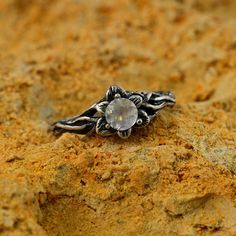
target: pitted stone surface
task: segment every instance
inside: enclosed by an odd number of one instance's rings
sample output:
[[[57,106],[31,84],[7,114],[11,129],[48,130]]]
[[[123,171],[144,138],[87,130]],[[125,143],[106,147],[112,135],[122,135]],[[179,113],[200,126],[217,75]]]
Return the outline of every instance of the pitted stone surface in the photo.
[[[0,104],[0,236],[48,236],[61,235],[72,236],[149,235],[230,236],[236,235],[236,104],[236,33],[236,1],[199,0],[183,1],[171,0],[167,1],[159,0],[80,1],[70,0],[45,1],[41,0],[1,0],[0,5],[0,59]],[[173,90],[177,98],[177,104],[172,108],[163,110],[146,128],[136,129],[128,140],[119,139],[116,135],[107,138],[99,135],[84,136],[66,133],[59,137],[53,135],[48,128],[55,121],[70,115],[77,115],[103,95],[106,88],[114,84],[135,91]]]

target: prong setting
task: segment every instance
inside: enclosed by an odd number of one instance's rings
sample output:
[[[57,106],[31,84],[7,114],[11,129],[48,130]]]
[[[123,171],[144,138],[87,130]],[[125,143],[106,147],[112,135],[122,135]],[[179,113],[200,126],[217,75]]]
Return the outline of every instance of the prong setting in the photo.
[[[138,119],[136,123],[138,124],[136,125],[141,125],[142,123],[142,119]]]
[[[117,98],[121,98],[121,95],[117,93],[117,95],[116,93],[114,97]]]
[[[105,127],[108,129],[111,127],[110,124],[106,124]]]

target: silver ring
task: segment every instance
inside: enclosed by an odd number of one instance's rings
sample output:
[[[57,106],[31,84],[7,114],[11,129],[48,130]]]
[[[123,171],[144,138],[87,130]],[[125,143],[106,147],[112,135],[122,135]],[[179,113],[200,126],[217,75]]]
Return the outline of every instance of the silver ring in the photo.
[[[172,106],[176,103],[175,95],[171,92],[156,91],[152,92],[135,92],[127,91],[117,86],[111,86],[107,91],[105,96],[99,101],[93,105],[83,113],[77,116],[57,121],[53,125],[53,132],[60,133],[69,132],[86,135],[95,131],[98,134],[105,136],[112,135],[117,133],[120,138],[128,138],[130,135],[133,128],[139,128],[148,125],[153,118],[157,115],[160,110],[169,105]]]

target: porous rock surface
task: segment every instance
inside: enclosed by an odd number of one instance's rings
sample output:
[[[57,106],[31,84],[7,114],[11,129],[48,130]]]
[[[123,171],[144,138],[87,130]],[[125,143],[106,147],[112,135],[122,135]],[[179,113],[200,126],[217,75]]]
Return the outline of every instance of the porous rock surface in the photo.
[[[116,236],[137,235],[147,236],[160,235],[224,235],[236,235],[236,51],[236,4],[234,0],[221,1],[217,0],[148,0],[121,0],[117,1],[87,0],[11,0],[0,2],[0,151],[0,236],[47,236],[112,235]],[[48,129],[50,124],[58,119],[78,114],[103,96],[107,88],[114,83],[128,90],[170,90],[176,93],[177,103],[175,107],[165,109],[146,129],[134,131],[128,140],[121,140],[116,136],[107,138],[94,135],[87,137],[71,134],[55,137]]]

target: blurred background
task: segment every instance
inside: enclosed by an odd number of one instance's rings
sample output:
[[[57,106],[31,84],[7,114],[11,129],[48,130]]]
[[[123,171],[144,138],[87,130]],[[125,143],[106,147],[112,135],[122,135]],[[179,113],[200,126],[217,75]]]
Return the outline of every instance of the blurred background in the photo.
[[[1,33],[0,37],[1,61],[0,69],[1,77],[0,85],[3,89],[1,97],[5,98],[1,107],[2,111],[9,110],[10,114],[12,108],[19,115],[25,115],[49,121],[69,115],[82,110],[100,97],[111,84],[118,84],[126,89],[137,90],[174,90],[177,94],[178,102],[203,101],[214,95],[216,86],[219,86],[220,78],[225,75],[225,70],[235,63],[234,52],[235,36],[234,22],[229,20],[234,20],[236,12],[236,2],[228,0],[221,1],[217,0],[175,0],[160,1],[138,0],[105,1],[99,0],[54,0],[50,1],[38,0],[8,0],[0,2],[0,15]],[[219,25],[219,18],[227,19],[228,23]],[[226,47],[234,49],[225,51]],[[4,89],[6,85],[9,89]]]

